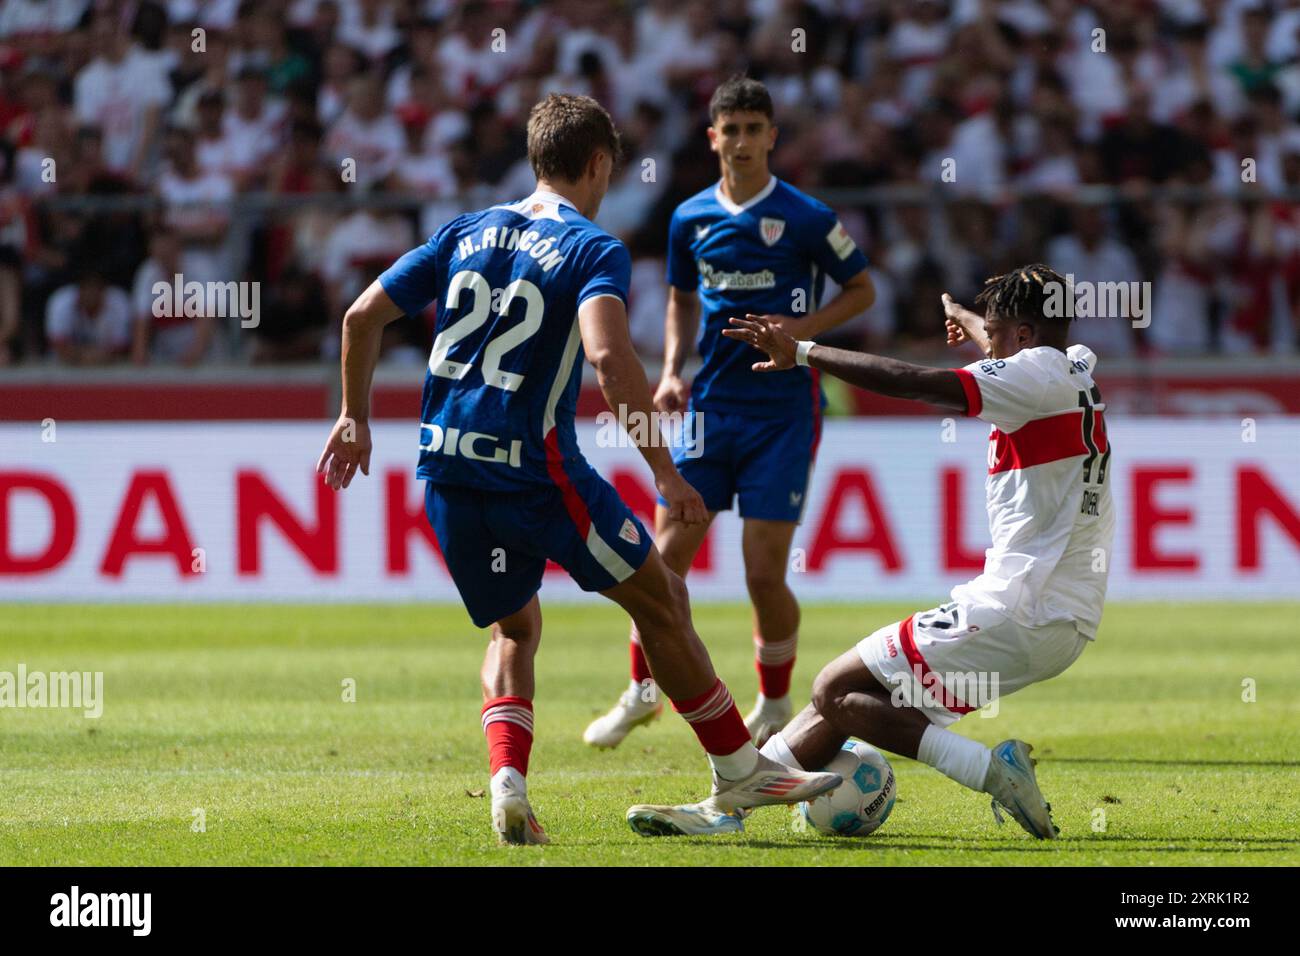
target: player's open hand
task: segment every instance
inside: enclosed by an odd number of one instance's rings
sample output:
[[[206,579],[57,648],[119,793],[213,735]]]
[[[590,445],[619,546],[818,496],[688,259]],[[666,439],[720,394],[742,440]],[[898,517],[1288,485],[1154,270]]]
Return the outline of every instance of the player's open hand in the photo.
[[[368,421],[341,416],[335,424],[316,466],[316,471],[323,475],[327,485],[337,491],[348,487],[358,469],[368,477],[372,445]]]
[[[763,316],[749,314],[743,319],[729,318],[730,328],[722,329],[722,335],[745,342],[768,354],[769,361],[753,363],[752,369],[756,371],[772,371],[792,368],[796,362],[797,341],[773,321]]]
[[[688,524],[696,524],[708,521],[708,512],[699,493],[675,469],[670,473],[656,480],[656,488],[667,504],[670,519]]]
[[[657,410],[667,413],[685,412],[690,396],[690,387],[680,376],[665,374],[662,378],[654,394],[653,403]]]

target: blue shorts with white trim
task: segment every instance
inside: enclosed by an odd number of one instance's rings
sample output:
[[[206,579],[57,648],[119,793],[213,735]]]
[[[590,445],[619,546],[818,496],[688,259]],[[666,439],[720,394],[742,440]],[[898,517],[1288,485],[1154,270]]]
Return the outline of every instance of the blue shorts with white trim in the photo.
[[[437,538],[448,569],[471,619],[478,628],[487,626],[522,609],[540,589],[547,559],[556,561],[584,591],[604,591],[628,578],[645,563],[653,538],[606,480],[584,463],[566,467],[560,484],[517,492],[492,491],[427,482],[425,511]]]
[[[692,408],[694,446],[676,449],[673,460],[683,477],[699,492],[709,512],[730,510],[738,498],[740,517],[797,523],[801,521],[820,435],[820,413],[783,418],[767,418]]]

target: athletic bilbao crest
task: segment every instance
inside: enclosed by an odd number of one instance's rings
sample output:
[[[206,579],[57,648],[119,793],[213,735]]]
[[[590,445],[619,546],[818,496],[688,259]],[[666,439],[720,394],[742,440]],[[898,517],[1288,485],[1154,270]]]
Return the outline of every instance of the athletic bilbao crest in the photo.
[[[634,522],[630,519],[625,519],[619,532],[619,538],[633,545],[639,544],[640,538],[639,532]]]
[[[764,217],[760,219],[760,230],[763,239],[768,246],[772,246],[780,239],[783,234],[786,223],[781,219]]]

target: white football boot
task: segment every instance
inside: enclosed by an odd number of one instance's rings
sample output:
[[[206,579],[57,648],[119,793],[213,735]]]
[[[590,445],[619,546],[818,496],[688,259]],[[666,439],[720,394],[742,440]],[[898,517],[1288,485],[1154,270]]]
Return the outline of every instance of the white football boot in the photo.
[[[715,772],[713,776],[713,791],[710,799],[713,805],[723,813],[734,814],[740,811],[768,805],[793,804],[812,799],[838,786],[843,780],[839,774],[827,772],[811,772],[793,769],[759,753],[756,767],[747,777],[733,781],[721,779]]]
[[[720,811],[710,799],[696,804],[673,806],[640,805],[629,808],[626,818],[633,831],[644,837],[682,835],[686,836],[705,835],[715,835],[743,832],[743,823],[739,814],[728,814]]]
[[[591,746],[604,749],[615,748],[634,728],[650,723],[663,712],[663,704],[652,688],[654,700],[648,701],[643,700],[643,694],[646,688],[634,681],[622,695],[614,708],[588,725],[583,736],[584,742]]]
[[[781,731],[793,716],[792,705],[788,695],[780,698],[770,699],[765,697],[760,693],[754,708],[745,719],[745,725],[755,746],[761,748],[771,736]]]
[[[1050,815],[1051,808],[1040,791],[1033,768],[1037,761],[1030,758],[1031,746],[1020,740],[1010,739],[997,744],[992,750],[992,757],[982,789],[992,797],[992,808],[995,819],[1000,824],[1004,822],[998,807],[1004,810],[1029,834],[1039,839],[1055,839],[1059,832]]]
[[[537,820],[528,802],[524,777],[511,767],[502,767],[490,781],[492,824],[501,844],[524,845],[542,845],[550,843],[549,838]]]
[[[794,770],[759,753],[757,765],[747,777],[733,781],[725,780],[714,774],[712,795],[700,803],[685,805],[637,805],[628,809],[627,819],[632,829],[642,835],[708,835],[743,830],[742,818],[753,808],[781,804],[793,804],[812,799],[840,785],[842,777],[835,773]]]

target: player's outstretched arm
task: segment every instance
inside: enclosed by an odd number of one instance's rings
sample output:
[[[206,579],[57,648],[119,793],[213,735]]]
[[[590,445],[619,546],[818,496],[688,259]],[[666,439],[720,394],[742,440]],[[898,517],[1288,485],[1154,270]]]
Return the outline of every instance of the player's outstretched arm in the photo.
[[[368,476],[372,445],[369,428],[370,392],[373,373],[379,357],[383,328],[403,314],[376,279],[357,299],[347,311],[343,321],[341,356],[342,374],[342,410],[316,466],[317,472],[323,474],[328,485],[335,490],[348,487],[358,468]]]
[[[755,371],[772,371],[790,368],[798,362],[800,347],[804,347],[807,364],[855,386],[889,396],[926,402],[944,408],[965,412],[967,408],[966,394],[957,374],[951,370],[920,366],[890,358],[797,341],[775,323],[760,316],[749,315],[744,319],[730,318],[731,328],[722,330],[724,335],[745,342],[767,353],[769,361],[754,363]]]
[[[579,308],[579,325],[585,353],[596,371],[600,387],[608,405],[626,422],[645,421],[653,425],[643,431],[652,439],[638,448],[654,473],[656,488],[668,504],[670,517],[688,523],[704,522],[708,516],[702,498],[677,470],[664,442],[654,440],[659,434],[649,383],[631,340],[625,306],[621,300],[611,295],[601,295],[586,299]]]

